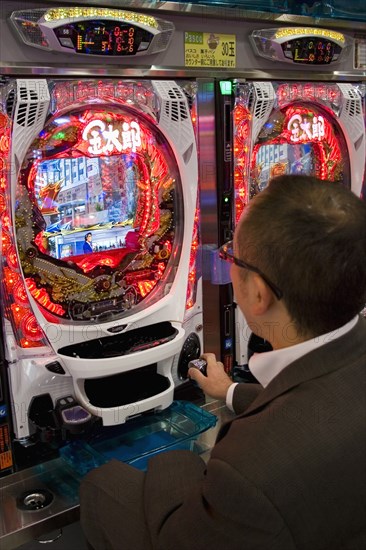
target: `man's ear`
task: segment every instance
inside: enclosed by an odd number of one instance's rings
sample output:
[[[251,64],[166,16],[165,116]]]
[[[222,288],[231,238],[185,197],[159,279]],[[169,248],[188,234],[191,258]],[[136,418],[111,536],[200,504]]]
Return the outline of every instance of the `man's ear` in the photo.
[[[251,298],[251,303],[252,313],[257,316],[265,315],[273,303],[275,299],[271,290],[259,274],[252,273]]]

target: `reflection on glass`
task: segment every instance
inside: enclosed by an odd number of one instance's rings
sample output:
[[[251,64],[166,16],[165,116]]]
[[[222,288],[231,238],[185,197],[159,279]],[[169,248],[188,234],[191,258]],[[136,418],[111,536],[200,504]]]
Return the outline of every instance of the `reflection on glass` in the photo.
[[[46,224],[45,233],[48,244],[47,253],[56,258],[65,258],[72,255],[99,251],[126,246],[126,234],[137,229],[132,227],[136,212],[138,189],[137,182],[142,176],[130,155],[121,155],[108,157],[90,158],[84,156],[70,159],[46,160],[38,164],[35,181],[35,197]],[[85,246],[85,237],[92,228],[92,250]]]
[[[78,109],[50,121],[32,144],[24,160],[18,181],[15,210],[17,244],[22,271],[29,290],[43,312],[68,319],[87,321],[109,320],[123,316],[126,311],[137,306],[150,294],[156,299],[164,295],[164,286],[171,283],[174,277],[174,267],[179,262],[182,227],[182,201],[176,200],[181,192],[181,182],[173,154],[166,140],[153,124],[126,109],[97,106],[91,109]]]

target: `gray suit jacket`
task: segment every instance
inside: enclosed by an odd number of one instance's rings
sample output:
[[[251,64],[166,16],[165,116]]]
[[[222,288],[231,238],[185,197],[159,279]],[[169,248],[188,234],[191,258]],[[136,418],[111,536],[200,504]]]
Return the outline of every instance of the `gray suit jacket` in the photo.
[[[158,455],[150,461],[144,488],[144,507],[153,547],[162,550],[284,550],[362,550],[366,545],[366,320],[361,318],[351,332],[309,353],[288,366],[264,389],[244,384],[238,385],[234,393],[234,409],[240,415],[222,428],[207,465],[196,455],[181,450]]]

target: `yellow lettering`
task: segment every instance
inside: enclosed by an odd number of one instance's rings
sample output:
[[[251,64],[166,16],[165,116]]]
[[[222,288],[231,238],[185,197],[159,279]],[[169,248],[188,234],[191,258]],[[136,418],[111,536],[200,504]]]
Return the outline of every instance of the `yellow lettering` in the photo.
[[[313,28],[299,28],[287,28],[279,29],[275,34],[275,38],[279,39],[284,37],[304,35],[307,36],[320,36],[331,39],[336,40],[343,43],[345,42],[345,36],[338,32],[325,29]]]

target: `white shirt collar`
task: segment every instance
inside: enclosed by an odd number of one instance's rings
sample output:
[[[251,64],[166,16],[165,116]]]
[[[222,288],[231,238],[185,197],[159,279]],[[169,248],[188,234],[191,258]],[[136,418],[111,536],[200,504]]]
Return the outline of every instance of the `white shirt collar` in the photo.
[[[249,359],[249,367],[251,372],[262,386],[266,387],[272,380],[276,376],[286,367],[291,363],[313,350],[329,342],[342,336],[351,330],[356,324],[358,320],[358,315],[343,326],[333,331],[315,338],[286,348],[255,354]]]

